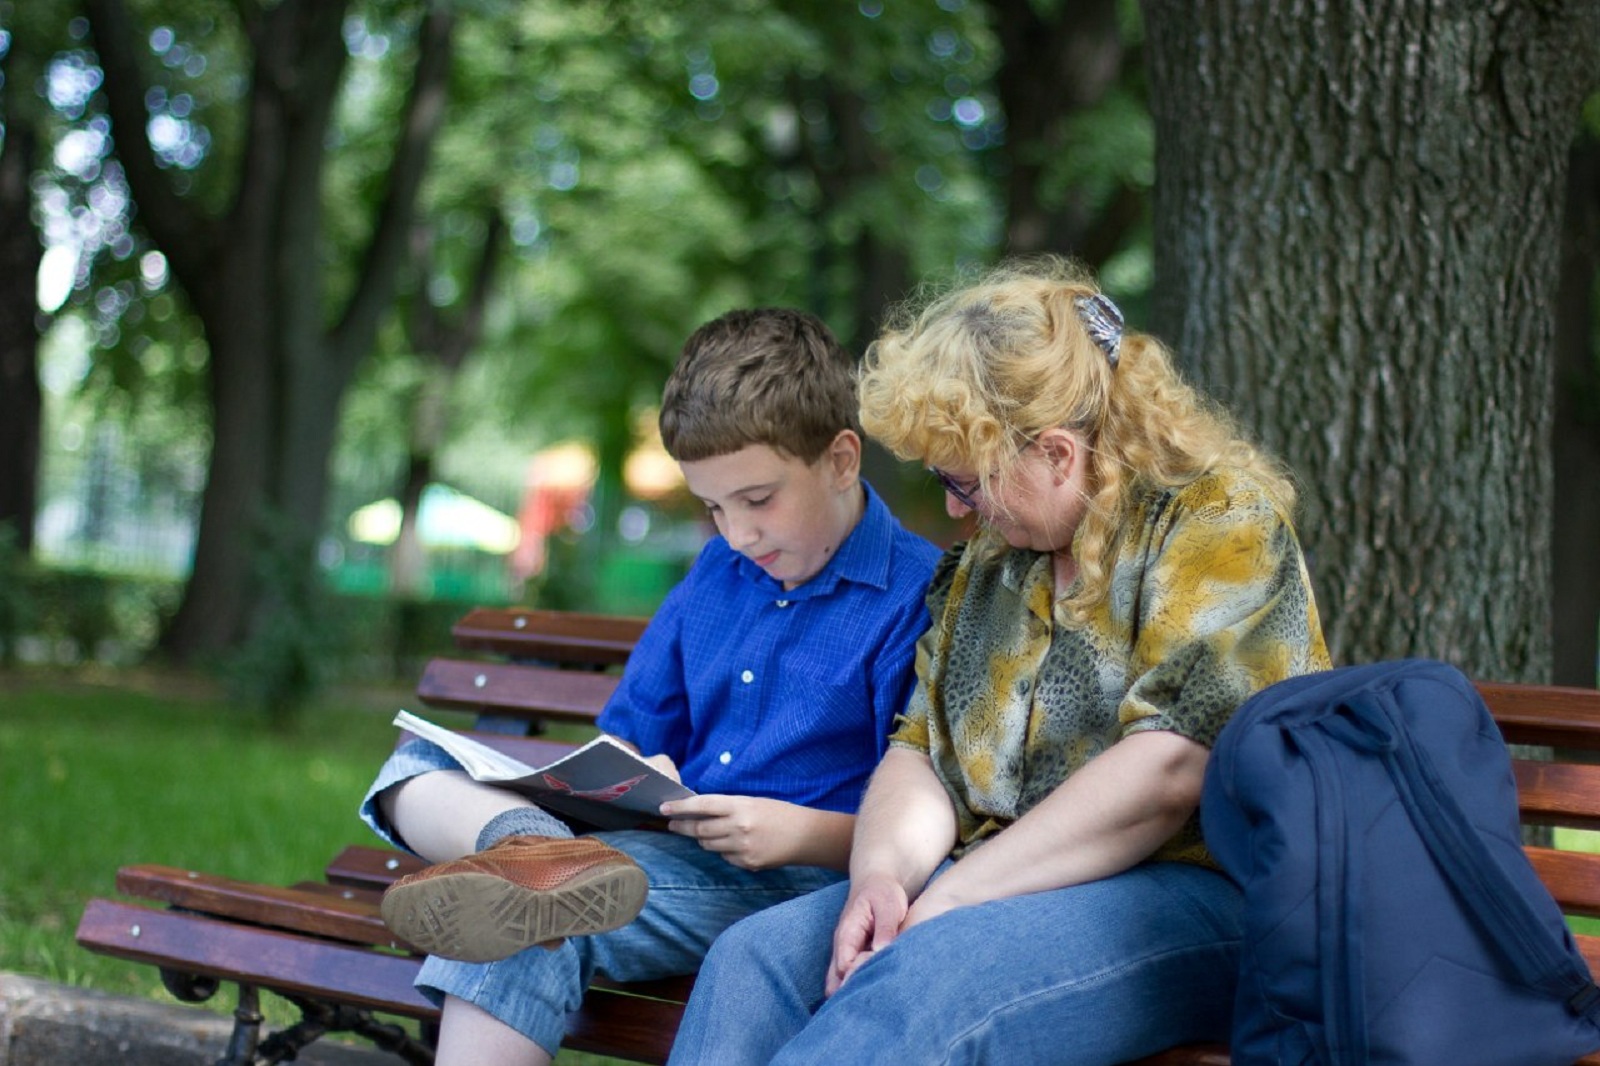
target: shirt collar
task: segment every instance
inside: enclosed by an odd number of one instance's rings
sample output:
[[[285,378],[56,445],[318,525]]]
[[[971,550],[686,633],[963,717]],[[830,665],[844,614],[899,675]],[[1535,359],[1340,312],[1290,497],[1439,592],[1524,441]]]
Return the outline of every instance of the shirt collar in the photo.
[[[832,593],[843,580],[882,589],[888,588],[895,521],[887,506],[872,488],[863,479],[860,483],[865,495],[863,514],[834,555],[818,574],[794,589],[783,589],[782,584],[742,555],[738,557],[738,566],[741,574],[758,585],[770,586],[775,596],[792,602]]]
[[[1054,599],[1054,574],[1051,554],[1024,549],[1012,548],[1004,544],[992,530],[986,530],[985,535],[997,542],[987,546],[1003,552],[1000,564],[1000,582],[1018,597],[1036,617],[1047,624],[1051,624]]]

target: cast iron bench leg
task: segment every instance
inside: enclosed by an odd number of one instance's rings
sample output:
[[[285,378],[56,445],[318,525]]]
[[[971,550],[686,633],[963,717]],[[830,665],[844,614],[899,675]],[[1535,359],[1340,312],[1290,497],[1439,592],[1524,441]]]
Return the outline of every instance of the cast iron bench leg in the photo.
[[[238,1005],[234,1011],[235,1023],[225,1055],[215,1066],[253,1066],[260,1028],[263,1017],[259,1009],[259,995],[255,986],[240,983]]]

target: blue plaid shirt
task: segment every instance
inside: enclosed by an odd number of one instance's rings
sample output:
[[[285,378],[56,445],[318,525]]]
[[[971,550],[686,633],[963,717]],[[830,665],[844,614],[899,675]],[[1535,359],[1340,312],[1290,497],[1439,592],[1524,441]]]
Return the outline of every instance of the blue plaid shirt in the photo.
[[[915,642],[930,623],[924,597],[940,550],[902,527],[869,486],[863,517],[824,570],[792,591],[714,536],[684,579],[668,595],[632,653],[620,685],[598,721],[601,728],[636,745],[645,754],[667,753],[679,767],[684,784],[698,792],[770,797],[814,808],[853,813],[885,747],[891,721],[904,710],[914,679]]]

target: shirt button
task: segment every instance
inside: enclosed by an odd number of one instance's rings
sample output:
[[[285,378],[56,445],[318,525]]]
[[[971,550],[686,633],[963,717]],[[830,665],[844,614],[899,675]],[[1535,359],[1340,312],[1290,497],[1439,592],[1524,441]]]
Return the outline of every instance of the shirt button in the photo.
[[[790,606],[790,601],[781,599],[776,601],[776,606],[781,609]]]
[[[740,676],[742,681],[747,684],[753,682],[754,676],[753,672],[749,670],[744,670]]]
[[[732,758],[731,752],[727,751],[723,751],[718,757],[720,763],[725,766],[731,762]]]

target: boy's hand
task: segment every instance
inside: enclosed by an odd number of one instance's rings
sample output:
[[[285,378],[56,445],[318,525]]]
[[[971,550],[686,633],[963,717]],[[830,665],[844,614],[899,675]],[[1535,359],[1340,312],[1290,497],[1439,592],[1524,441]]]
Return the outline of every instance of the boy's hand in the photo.
[[[681,775],[672,758],[665,754],[658,754],[642,759],[648,764],[681,785]]]
[[[825,980],[825,996],[832,996],[852,973],[877,951],[891,943],[899,933],[910,908],[904,888],[894,879],[885,875],[870,875],[852,885],[851,893],[842,911],[834,934],[833,953]]]
[[[701,795],[663,804],[659,810],[670,819],[667,828],[672,832],[696,839],[702,848],[720,855],[731,864],[746,870],[758,871],[788,864],[801,846],[807,820],[795,817],[797,805],[766,798],[728,795]]]

